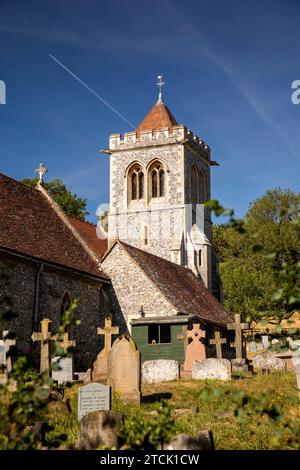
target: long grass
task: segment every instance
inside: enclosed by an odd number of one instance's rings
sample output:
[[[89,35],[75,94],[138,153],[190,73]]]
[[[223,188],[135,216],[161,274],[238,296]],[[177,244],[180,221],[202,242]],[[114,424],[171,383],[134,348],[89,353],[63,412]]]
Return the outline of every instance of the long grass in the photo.
[[[162,398],[172,407],[175,420],[174,435],[184,433],[194,435],[203,430],[212,430],[216,449],[249,450],[281,448],[291,448],[291,432],[288,426],[294,425],[295,429],[300,421],[299,402],[295,374],[290,372],[265,375],[260,375],[244,378],[236,378],[230,382],[185,380],[147,385],[142,386],[143,397],[141,407],[130,406],[122,404],[118,398],[113,401],[113,409],[122,413],[125,419],[140,416],[153,417],[158,404]],[[49,438],[54,439],[61,434],[66,434],[67,438],[65,445],[69,447],[76,444],[79,427],[77,420],[77,394],[78,386],[74,386],[65,392],[70,399],[72,411],[70,417],[52,416],[50,420],[55,429],[49,433]],[[271,408],[274,404],[282,412],[277,420],[272,419],[253,403],[249,402],[244,419],[237,415],[236,397],[238,392],[243,392],[256,399],[263,399]],[[220,390],[218,395],[205,399],[201,393],[207,386],[212,390]]]

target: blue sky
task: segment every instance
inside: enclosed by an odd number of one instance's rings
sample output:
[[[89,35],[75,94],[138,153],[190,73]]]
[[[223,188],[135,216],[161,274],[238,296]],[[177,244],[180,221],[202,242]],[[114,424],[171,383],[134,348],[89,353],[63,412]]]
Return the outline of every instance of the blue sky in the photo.
[[[147,3],[134,0],[105,1],[99,0],[42,0],[20,1],[0,0],[0,77],[7,85],[7,105],[0,105],[0,171],[17,179],[34,176],[34,170],[41,161],[50,169],[46,179],[61,178],[77,195],[87,198],[92,221],[98,204],[108,202],[109,157],[99,153],[100,148],[107,148],[109,134],[131,130],[130,126],[108,108],[49,57],[51,53],[136,126],[157,100],[157,74],[162,73],[165,78],[164,98],[178,122],[186,125],[210,145],[213,157],[221,166],[212,168],[212,196],[235,208],[238,215],[244,215],[250,201],[260,196],[268,189],[279,186],[299,191],[300,161],[300,107],[291,103],[291,82],[300,78],[299,30],[300,4],[299,0],[226,0],[201,0],[195,1],[153,0]]]

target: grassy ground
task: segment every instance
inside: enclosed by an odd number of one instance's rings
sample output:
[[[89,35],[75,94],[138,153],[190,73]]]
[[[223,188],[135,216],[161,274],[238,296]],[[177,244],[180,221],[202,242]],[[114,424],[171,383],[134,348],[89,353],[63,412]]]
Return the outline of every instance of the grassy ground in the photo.
[[[159,403],[163,398],[172,408],[172,414],[175,419],[174,435],[181,433],[186,433],[194,435],[199,431],[208,429],[213,431],[216,449],[253,449],[290,448],[296,446],[290,442],[296,439],[295,434],[300,431],[299,427],[300,417],[298,395],[296,384],[295,374],[291,372],[268,375],[261,375],[245,378],[236,378],[230,382],[185,380],[142,386],[143,399],[141,407],[123,405],[116,398],[113,403],[113,409],[122,413],[126,420],[143,420],[152,421],[156,419],[156,411]],[[65,392],[70,399],[72,411],[71,417],[52,416],[52,422],[54,429],[49,435],[49,439],[54,439],[61,433],[67,433],[67,445],[71,445],[76,443],[79,427],[77,420],[77,392],[78,386],[74,386]],[[242,399],[244,392],[250,397],[250,401],[244,398],[244,407],[239,409],[240,416],[236,416],[236,410]],[[265,413],[266,409],[271,416],[275,417],[278,411],[283,415],[275,421]],[[202,393],[208,387],[212,392],[212,396]],[[251,400],[258,400],[255,404]]]

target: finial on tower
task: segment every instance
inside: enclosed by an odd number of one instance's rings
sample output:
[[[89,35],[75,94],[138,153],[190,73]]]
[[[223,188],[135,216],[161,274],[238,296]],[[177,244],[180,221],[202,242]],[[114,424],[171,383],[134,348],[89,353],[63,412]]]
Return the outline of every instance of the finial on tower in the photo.
[[[162,75],[158,75],[158,80],[157,85],[159,88],[159,94],[158,103],[162,103],[163,102],[162,97],[162,88],[165,84],[164,80],[163,82],[163,77]]]
[[[39,183],[42,184],[43,184],[43,178],[44,174],[48,172],[48,170],[44,165],[43,163],[40,163],[39,167],[35,170],[35,173],[39,175]]]

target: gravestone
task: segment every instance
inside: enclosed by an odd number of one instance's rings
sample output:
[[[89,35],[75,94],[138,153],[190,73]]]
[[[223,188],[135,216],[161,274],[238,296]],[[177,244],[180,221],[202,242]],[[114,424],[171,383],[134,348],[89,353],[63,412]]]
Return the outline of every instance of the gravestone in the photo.
[[[210,344],[217,346],[216,347],[216,351],[217,357],[218,359],[222,359],[222,344],[226,344],[227,343],[227,339],[225,338],[221,338],[220,333],[220,331],[216,331],[215,334],[215,338],[210,340]]]
[[[255,353],[257,349],[256,347],[256,343],[255,341],[251,341],[249,345],[249,352],[254,353]]]
[[[145,361],[142,365],[142,379],[143,383],[154,383],[166,381],[170,381],[179,379],[179,364],[176,360],[158,359],[154,360]]]
[[[298,388],[299,400],[299,410],[300,408],[300,353],[298,352],[293,354],[292,360],[296,376],[297,388]]]
[[[257,343],[256,347],[257,351],[262,351],[264,348],[262,343]]]
[[[206,331],[202,330],[200,324],[192,324],[192,331],[185,328],[184,335],[177,335],[177,339],[183,339],[185,342],[185,361],[183,367],[184,371],[192,371],[193,363],[197,360],[202,360],[206,358],[206,351],[205,346],[201,339],[205,337]]]
[[[231,364],[229,360],[223,359],[210,358],[202,361],[195,361],[192,371],[192,378],[200,380],[212,379],[225,380],[231,380]]]
[[[0,343],[0,365],[4,365],[4,342],[1,338]]]
[[[73,365],[73,357],[61,357],[57,356],[57,357],[52,358],[52,377],[53,380],[58,382],[58,384],[64,384],[70,382],[72,382],[74,378]],[[57,365],[59,370],[55,370]],[[54,369],[53,367],[54,365],[55,367]]]
[[[274,372],[282,372],[286,370],[286,365],[284,360],[276,357],[275,355],[270,353],[265,353],[267,354],[261,355],[259,354],[254,356],[252,360],[253,367],[253,371],[263,373],[263,372],[267,373]]]
[[[262,342],[264,349],[268,349],[269,347],[269,339],[268,335],[262,335]]]
[[[52,358],[52,379],[58,382],[58,384],[63,384],[68,382],[72,382],[74,379],[74,365],[72,356],[64,357],[57,356],[57,357]],[[69,349],[76,346],[76,341],[72,340],[69,340],[68,336],[68,332],[63,333],[63,341],[58,341],[57,346],[62,349],[65,354],[68,354]],[[57,365],[57,370],[53,369],[53,365]]]
[[[78,392],[78,419],[80,422],[81,418],[91,412],[98,411],[110,411],[111,407],[111,387],[101,384],[95,383],[91,383],[80,388]]]
[[[31,338],[34,342],[37,341],[41,342],[40,349],[40,373],[45,375],[46,377],[50,377],[50,368],[51,346],[51,342],[57,339],[57,335],[52,335],[49,331],[49,326],[52,321],[48,319],[44,319],[40,322],[41,324],[41,332],[33,332]]]
[[[113,411],[94,411],[83,416],[80,422],[80,430],[78,442],[78,446],[80,450],[88,450],[97,449],[101,446],[111,449],[118,447],[118,433],[122,423],[122,415]]]
[[[8,330],[4,330],[2,334],[3,336],[3,364],[6,368],[5,374],[9,374],[12,370],[12,359],[9,353],[10,353],[10,348],[16,346],[16,339],[8,337],[10,336],[10,331]]]
[[[112,345],[112,335],[116,335],[119,334],[119,327],[112,327],[112,319],[109,317],[105,318],[105,323],[104,328],[97,328],[97,335],[104,335],[105,338],[104,343],[104,349],[100,351],[94,363],[93,370],[93,379],[94,381],[107,379],[108,367],[108,354],[111,349]]]
[[[231,323],[227,325],[227,329],[230,330],[234,330],[235,332],[235,340],[232,344],[231,342],[231,347],[234,347],[236,351],[236,359],[241,359],[243,356],[243,330],[249,329],[249,323],[241,323],[241,315],[239,314],[235,314],[234,316],[235,320],[234,323]]]
[[[231,362],[232,372],[238,372],[236,373],[244,372],[248,372],[248,364],[247,366],[246,361],[244,358],[238,359],[234,358],[236,359],[231,359]]]
[[[141,363],[140,354],[133,339],[127,335],[123,335],[114,342],[112,348],[109,352],[108,357],[108,384],[112,386],[114,392],[118,393],[124,402],[139,405],[141,398]]]

